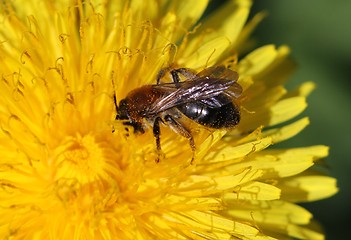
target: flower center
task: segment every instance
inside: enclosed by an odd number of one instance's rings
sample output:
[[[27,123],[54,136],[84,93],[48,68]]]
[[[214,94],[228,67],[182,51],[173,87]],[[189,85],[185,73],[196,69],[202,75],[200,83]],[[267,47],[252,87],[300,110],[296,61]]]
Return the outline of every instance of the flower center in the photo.
[[[78,135],[74,137],[68,137],[66,141],[60,148],[60,152],[58,155],[56,164],[57,170],[55,178],[72,178],[76,179],[81,183],[88,183],[100,178],[103,176],[106,165],[106,158],[105,154],[106,148],[106,143],[98,139],[98,137],[91,134],[88,134],[84,136]]]

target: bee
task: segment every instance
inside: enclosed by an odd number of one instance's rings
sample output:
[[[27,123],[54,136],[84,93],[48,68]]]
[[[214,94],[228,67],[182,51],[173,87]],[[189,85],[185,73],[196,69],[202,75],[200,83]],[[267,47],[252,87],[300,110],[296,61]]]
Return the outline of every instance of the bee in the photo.
[[[237,83],[238,75],[237,73],[223,66],[208,67],[196,74],[193,70],[187,68],[169,69],[162,69],[157,76],[155,85],[145,85],[135,89],[128,93],[126,97],[117,104],[116,96],[114,94],[114,101],[117,113],[116,120],[123,120],[125,125],[133,126],[135,133],[144,133],[148,126],[152,126],[153,134],[155,138],[158,155],[156,161],[159,162],[161,150],[160,135],[160,124],[164,124],[182,136],[188,139],[193,155],[191,163],[193,162],[196,148],[193,136],[191,131],[184,120],[184,118],[189,119],[211,129],[229,129],[234,127],[240,122],[240,110],[237,101],[242,92],[242,87]],[[167,72],[173,81],[168,83],[161,82]]]

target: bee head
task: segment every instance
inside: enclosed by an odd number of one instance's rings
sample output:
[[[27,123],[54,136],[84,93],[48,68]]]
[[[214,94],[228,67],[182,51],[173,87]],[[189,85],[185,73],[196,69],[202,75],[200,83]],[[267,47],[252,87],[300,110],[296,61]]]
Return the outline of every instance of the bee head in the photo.
[[[128,120],[130,119],[128,111],[128,107],[127,102],[125,99],[122,99],[119,104],[118,109],[117,107],[117,112],[116,119],[119,120]]]

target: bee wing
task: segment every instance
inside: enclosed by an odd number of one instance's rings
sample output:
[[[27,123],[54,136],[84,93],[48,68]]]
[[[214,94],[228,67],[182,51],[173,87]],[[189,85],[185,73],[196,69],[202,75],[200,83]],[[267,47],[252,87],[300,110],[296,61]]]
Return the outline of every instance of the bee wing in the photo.
[[[242,87],[237,83],[236,83],[238,79],[238,73],[234,71],[229,69],[222,65],[218,66],[216,66],[207,68],[201,71],[197,74],[195,78],[197,77],[212,78],[230,80],[235,82],[229,89],[224,92],[226,95],[232,98],[237,98],[241,95],[242,91]]]
[[[227,104],[232,101],[231,100],[230,98],[222,98],[221,101],[219,100],[215,97],[211,98],[200,100],[202,103],[212,108],[217,108],[223,106],[225,104]]]
[[[164,96],[159,99],[160,100],[154,102],[150,107],[148,111],[149,115],[154,115],[161,112],[179,105],[191,102],[211,99],[212,98],[222,93],[226,95],[231,97],[236,95],[235,93],[229,90],[230,87],[236,84],[235,81],[231,80],[216,78],[209,78],[208,76],[204,77],[199,77],[191,81],[188,81],[176,83],[166,83],[152,86],[156,90],[164,93]],[[211,104],[217,106],[218,106],[219,102]]]
[[[232,98],[236,98],[240,97],[240,94],[241,96],[243,90],[241,86],[240,84],[239,86],[239,84],[235,82],[231,87],[230,85],[230,88],[224,92],[226,95]]]
[[[238,78],[238,73],[225,67],[226,66],[220,65],[222,66],[218,66],[210,67],[206,68],[198,73],[196,76],[201,78],[202,77],[214,78],[221,79],[231,80],[236,82]]]

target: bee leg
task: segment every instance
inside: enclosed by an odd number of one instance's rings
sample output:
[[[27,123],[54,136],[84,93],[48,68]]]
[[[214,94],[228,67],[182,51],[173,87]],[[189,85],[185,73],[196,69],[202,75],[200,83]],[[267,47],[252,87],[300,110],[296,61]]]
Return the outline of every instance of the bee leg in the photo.
[[[171,70],[177,73],[178,75],[180,74],[187,78],[188,79],[189,79],[193,78],[197,76],[197,73],[193,70],[189,68],[178,68],[173,70]]]
[[[175,70],[171,70],[173,71],[170,71],[171,76],[173,81],[174,82],[176,87],[179,88],[180,86],[179,81],[180,83],[180,78],[177,71]]]
[[[181,124],[175,120],[172,116],[168,115],[167,114],[164,118],[164,119],[170,126],[174,131],[181,135],[189,140],[189,142],[192,152],[192,157],[191,164],[193,164],[195,156],[195,151],[196,149],[194,140],[192,135],[190,131],[187,129]]]
[[[181,80],[179,74],[180,74],[187,78],[188,80],[194,78],[196,75],[196,73],[191,70],[187,68],[181,68],[177,69],[174,69],[170,71],[171,76],[173,81],[178,88],[180,87],[179,83]]]
[[[157,157],[157,159],[155,161],[157,164],[160,160],[161,149],[160,136],[160,122],[164,122],[163,121],[161,117],[157,117],[154,122],[153,127],[153,133],[156,140]]]
[[[176,85],[178,88],[179,86],[179,84],[178,84],[181,80],[179,74],[183,75],[185,78],[190,79],[194,78],[196,76],[196,72],[188,68],[184,68],[172,69],[171,71],[171,67],[167,67],[162,69],[158,72],[158,73],[156,77],[156,83],[159,84],[161,83],[161,79],[165,76],[167,72],[169,72],[171,76],[173,81]]]
[[[191,79],[198,75],[197,74],[194,70],[187,68],[180,68],[176,69],[173,69],[171,72],[171,76],[172,74],[173,81],[175,81],[175,78],[173,78],[173,74],[176,74],[178,79],[178,83],[179,81],[179,74],[183,75],[183,76],[189,80],[190,79]]]
[[[156,77],[156,83],[159,84],[161,83],[161,79],[166,75],[166,73],[170,71],[170,67],[164,67],[166,68],[162,68],[158,73]]]
[[[141,133],[141,134],[145,133],[145,131],[143,127],[140,123],[134,122],[123,122],[123,125],[128,126],[132,126],[134,130],[134,133]]]

